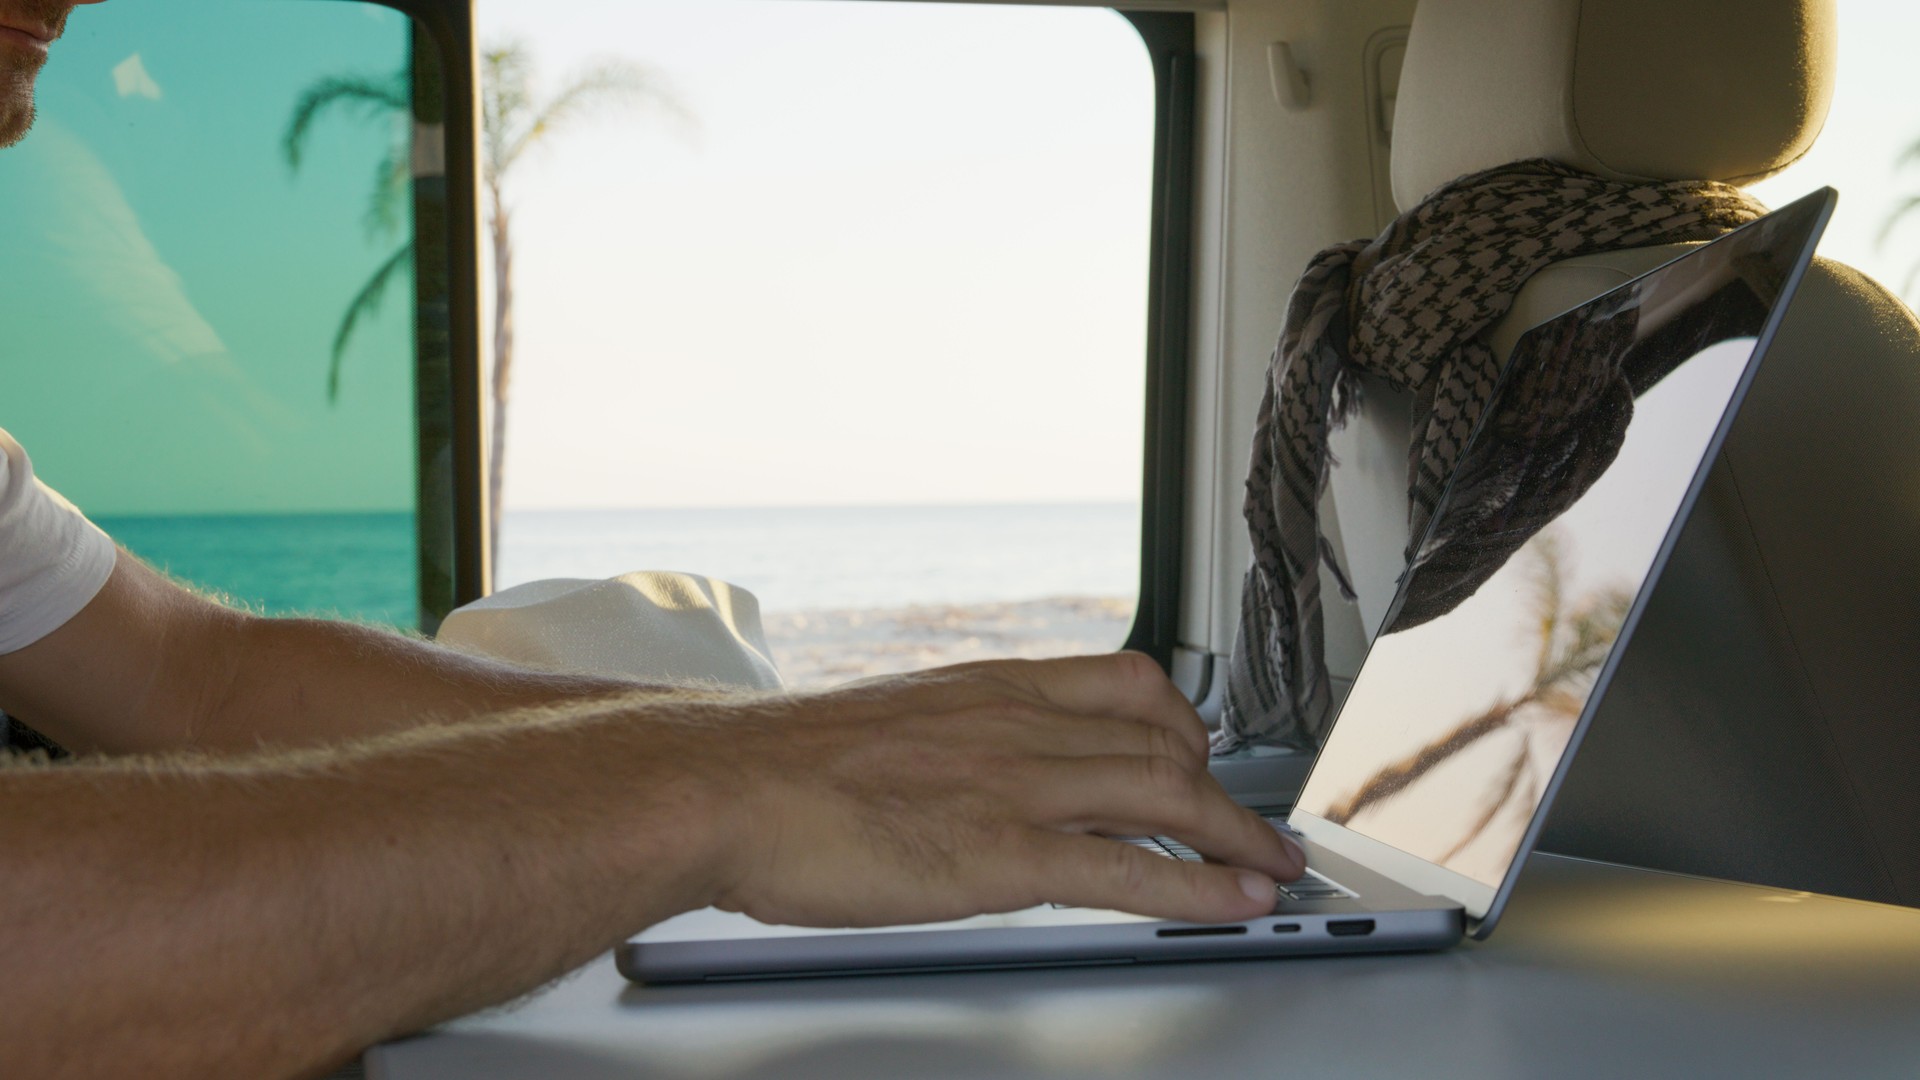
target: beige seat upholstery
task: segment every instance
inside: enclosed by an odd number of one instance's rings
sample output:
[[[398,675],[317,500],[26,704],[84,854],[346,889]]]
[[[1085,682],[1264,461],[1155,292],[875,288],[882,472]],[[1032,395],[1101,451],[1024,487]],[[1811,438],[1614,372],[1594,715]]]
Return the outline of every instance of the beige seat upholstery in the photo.
[[[1395,121],[1392,168],[1394,198],[1404,210],[1440,184],[1469,172],[1528,157],[1548,157],[1597,174],[1626,178],[1706,178],[1741,184],[1777,172],[1811,147],[1831,101],[1836,44],[1834,3],[1825,0],[1421,0],[1410,33]]]
[[[1920,689],[1920,325],[1904,304],[1856,270],[1820,259],[1802,287],[1558,803],[1543,846],[1594,857],[1871,899],[1920,904]],[[1832,0],[1422,0],[1411,29],[1394,137],[1392,182],[1403,210],[1454,176],[1535,156],[1618,177],[1748,182],[1786,167],[1813,143],[1832,93],[1835,12]],[[1369,386],[1366,415],[1335,437],[1330,501],[1369,628],[1403,565],[1410,402],[1382,386]],[[1680,253],[1670,246],[1569,259],[1536,274],[1491,339],[1502,353],[1528,328]]]

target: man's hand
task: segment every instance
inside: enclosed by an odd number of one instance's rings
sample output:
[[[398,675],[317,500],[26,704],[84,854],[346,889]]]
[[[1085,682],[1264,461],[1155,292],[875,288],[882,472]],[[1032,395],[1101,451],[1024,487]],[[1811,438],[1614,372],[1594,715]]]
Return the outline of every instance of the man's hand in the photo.
[[[59,768],[0,771],[0,824],[35,842],[14,846],[0,882],[1,1014],[34,1017],[7,1045],[21,1076],[120,1076],[129,1060],[153,1077],[319,1074],[366,1045],[521,995],[667,917],[712,903],[776,922],[839,926],[929,922],[1056,901],[1196,921],[1247,919],[1273,910],[1273,881],[1300,873],[1299,854],[1254,815],[1232,804],[1206,773],[1204,734],[1190,707],[1145,657],[978,664],[796,696],[626,693],[467,723],[423,727],[330,749],[121,762],[102,756]],[[1171,834],[1220,861],[1196,866],[1152,855],[1096,834]]]
[[[735,800],[728,811],[717,905],[770,922],[823,926],[874,925],[936,921],[1055,902],[1192,921],[1227,921],[1268,915],[1275,904],[1275,880],[1295,880],[1305,868],[1302,852],[1253,813],[1234,804],[1207,772],[1207,735],[1195,711],[1149,659],[1137,653],[1041,662],[989,662],[864,683],[780,702],[729,734],[719,752],[733,760],[724,782]],[[1183,863],[1096,835],[1171,835],[1219,862]]]

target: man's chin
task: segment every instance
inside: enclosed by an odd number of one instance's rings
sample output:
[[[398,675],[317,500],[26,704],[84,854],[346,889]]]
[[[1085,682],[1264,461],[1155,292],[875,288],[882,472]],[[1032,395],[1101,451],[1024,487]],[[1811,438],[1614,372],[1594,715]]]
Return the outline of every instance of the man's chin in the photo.
[[[34,118],[33,110],[29,109],[24,116],[17,119],[13,115],[0,116],[0,150],[11,147],[22,141],[31,130]]]
[[[0,51],[0,148],[11,146],[25,137],[31,128],[35,117],[35,93],[37,77],[45,63],[45,56],[38,57],[25,64],[16,64],[11,57]]]
[[[27,93],[20,95],[7,94],[0,97],[0,149],[12,146],[24,139],[32,127],[35,117],[35,109],[30,87]]]

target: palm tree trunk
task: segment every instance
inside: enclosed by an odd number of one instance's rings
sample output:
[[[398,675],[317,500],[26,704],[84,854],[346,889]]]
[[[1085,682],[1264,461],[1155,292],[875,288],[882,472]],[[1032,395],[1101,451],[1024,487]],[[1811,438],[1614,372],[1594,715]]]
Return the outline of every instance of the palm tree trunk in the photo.
[[[512,266],[513,260],[509,215],[501,205],[497,190],[490,224],[494,255],[495,287],[495,322],[493,333],[492,411],[488,485],[490,550],[498,557],[503,504],[503,483],[507,444],[507,417],[514,342]]]

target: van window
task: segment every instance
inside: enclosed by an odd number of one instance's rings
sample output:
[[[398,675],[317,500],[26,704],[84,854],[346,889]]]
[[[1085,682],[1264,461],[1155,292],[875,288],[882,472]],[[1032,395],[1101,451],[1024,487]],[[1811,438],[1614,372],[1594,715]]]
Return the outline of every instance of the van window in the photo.
[[[418,196],[434,170],[437,125],[416,124],[416,81],[438,73],[406,15],[369,3],[263,4],[242,0],[170,0],[165,4],[114,3],[78,11],[40,80],[38,125],[23,143],[0,154],[0,205],[35,208],[0,221],[0,297],[6,297],[5,386],[0,422],[29,449],[41,474],[126,546],[182,580],[263,612],[321,613],[408,627],[450,602],[450,533],[416,512],[423,490],[448,489],[444,464],[421,469],[421,393],[444,381],[445,357],[421,355],[413,240]],[[314,108],[295,133],[303,101]]]
[[[1127,640],[1139,595],[1151,216],[1155,173],[1156,75],[1138,29],[1106,9],[772,0],[481,0],[482,58],[521,115],[493,144],[515,147],[537,129],[537,149],[514,160],[501,186],[510,226],[511,377],[496,588],[547,577],[680,569],[728,579],[759,596],[774,652],[790,682],[805,684],[981,657],[1110,651]],[[533,127],[543,104],[565,99],[564,125]]]

